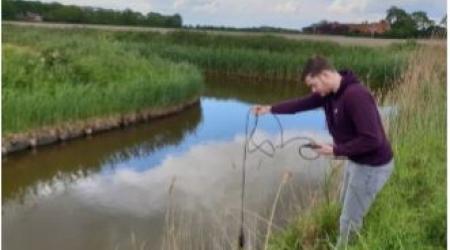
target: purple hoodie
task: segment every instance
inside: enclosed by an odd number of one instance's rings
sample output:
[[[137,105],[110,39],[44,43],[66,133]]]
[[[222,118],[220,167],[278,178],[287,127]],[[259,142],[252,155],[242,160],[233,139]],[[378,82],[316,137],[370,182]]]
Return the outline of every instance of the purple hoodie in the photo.
[[[338,71],[342,77],[341,83],[337,92],[323,97],[316,93],[311,94],[305,97],[286,101],[276,104],[271,107],[271,112],[275,114],[293,114],[299,112],[313,109],[323,107],[325,112],[328,129],[333,138],[334,142],[333,150],[335,156],[345,156],[356,163],[365,164],[372,166],[379,166],[388,163],[393,157],[392,149],[389,142],[386,137],[376,103],[373,97],[367,88],[361,84],[355,75],[349,70]]]

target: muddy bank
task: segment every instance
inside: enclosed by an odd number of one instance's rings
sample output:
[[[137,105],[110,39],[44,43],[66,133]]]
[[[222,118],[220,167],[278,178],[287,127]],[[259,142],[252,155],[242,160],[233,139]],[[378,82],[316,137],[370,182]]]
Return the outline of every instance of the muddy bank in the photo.
[[[150,108],[131,113],[125,114],[107,116],[99,118],[92,118],[82,121],[67,122],[61,124],[32,130],[28,132],[7,134],[2,137],[2,154],[5,155],[11,153],[38,147],[67,141],[72,139],[91,136],[95,134],[117,128],[123,128],[138,123],[145,122],[175,114],[200,103],[199,98],[188,101],[182,104],[159,108]]]
[[[221,70],[207,69],[205,72],[206,77],[215,78],[224,80],[223,77],[225,77],[227,81],[231,81],[248,82],[255,84],[263,84],[269,82],[280,84],[278,83],[282,82],[292,84],[300,84],[302,83],[300,79],[296,73],[279,72],[267,73],[262,73],[258,72],[248,73],[238,72],[231,70],[229,71],[225,70]]]

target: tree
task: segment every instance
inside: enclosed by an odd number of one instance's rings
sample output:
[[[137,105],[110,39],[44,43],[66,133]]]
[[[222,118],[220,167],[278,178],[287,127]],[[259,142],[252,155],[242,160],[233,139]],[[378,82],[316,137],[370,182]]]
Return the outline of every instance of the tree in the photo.
[[[13,19],[14,19],[17,13],[17,8],[12,1],[8,0],[4,0],[3,2],[2,0],[2,18],[6,20]]]
[[[42,16],[44,21],[75,23],[100,24],[133,25],[163,27],[182,27],[182,19],[179,14],[171,15],[162,15],[158,13],[150,13],[145,16],[139,12],[135,12],[130,9],[127,9],[123,11],[118,11],[107,9],[88,7],[83,7],[72,5],[63,5],[56,2],[48,3],[43,3],[36,1],[8,0],[2,0],[2,17],[6,20],[23,20],[27,15],[27,13],[33,13]]]
[[[406,11],[395,6],[391,6],[387,11],[386,20],[392,25],[397,22],[406,19],[408,19],[409,16]]]
[[[149,12],[146,16],[146,24],[150,26],[163,26],[164,24],[164,19],[162,15],[158,13],[153,12]]]
[[[391,25],[391,29],[388,33],[389,36],[398,37],[414,37],[418,35],[417,29],[417,25],[414,19],[405,11],[395,6],[391,6],[387,11],[386,19]]]
[[[414,20],[419,30],[423,31],[424,30],[434,25],[434,21],[429,19],[427,15],[424,11],[416,11],[411,14],[412,19]]]
[[[182,19],[180,15],[179,14],[175,14],[174,16],[166,18],[166,23],[165,23],[167,27],[172,27],[176,28],[177,27],[181,27],[182,25]]]
[[[122,23],[128,25],[133,25],[137,24],[137,13],[133,12],[132,10],[127,8],[122,13]]]

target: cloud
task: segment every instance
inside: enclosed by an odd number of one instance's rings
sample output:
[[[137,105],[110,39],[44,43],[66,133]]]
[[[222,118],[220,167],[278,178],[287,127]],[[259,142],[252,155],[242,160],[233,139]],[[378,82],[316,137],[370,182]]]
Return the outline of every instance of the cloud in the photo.
[[[390,6],[395,5],[408,11],[424,10],[432,18],[440,20],[446,13],[446,1],[438,0],[429,0],[425,1],[415,0],[388,0],[384,1],[366,0],[283,0],[272,1],[256,0],[139,0],[115,1],[99,0],[95,1],[81,0],[59,0],[59,2],[66,4],[86,5],[106,8],[121,9],[129,8],[145,13],[151,11],[166,14],[178,13],[182,16],[184,24],[191,24],[244,27],[252,27],[265,25],[299,29],[306,26],[324,19],[343,22],[377,21],[386,16],[386,11]],[[48,3],[55,0],[43,0]]]
[[[215,0],[205,0],[203,1],[197,1],[193,2],[193,4],[192,8],[194,12],[212,14],[216,13],[219,7],[219,2]]]
[[[183,7],[184,5],[185,7],[186,1],[187,0],[176,0],[172,3],[174,4],[172,5],[174,9],[179,9]]]
[[[183,205],[183,209],[195,213],[199,208],[214,212],[237,203],[239,199],[242,149],[243,137],[237,137],[233,140],[228,142],[201,144],[193,147],[183,155],[177,156],[170,156],[159,166],[142,173],[129,169],[122,169],[111,176],[104,176],[100,175],[85,179],[74,186],[73,191],[81,202],[90,204],[94,207],[107,207],[123,213],[128,213],[138,216],[148,216],[165,210],[170,198],[169,187],[173,184],[172,198]],[[292,172],[297,180],[302,179],[302,183],[316,182],[322,178],[327,161],[323,159],[313,162],[308,162],[300,158],[296,152],[296,147],[293,145],[277,152],[275,158],[268,158],[261,154],[253,154],[248,156],[247,175],[249,197],[248,202],[254,209],[258,209],[272,199],[273,192],[286,171]],[[267,138],[277,142],[277,137],[258,132],[255,139],[258,141]],[[286,138],[299,134],[286,131]],[[117,196],[123,197],[117,200]]]
[[[240,211],[241,191],[241,167],[243,136],[238,136],[232,140],[223,142],[212,142],[192,146],[185,154],[168,156],[160,165],[142,172],[135,171],[131,165],[128,169],[119,168],[116,172],[108,174],[93,173],[87,176],[81,173],[72,177],[60,176],[49,182],[30,189],[22,199],[7,200],[3,204],[3,226],[9,234],[29,237],[28,242],[19,237],[12,240],[18,249],[31,249],[30,242],[43,243],[39,239],[45,238],[49,230],[56,233],[51,242],[54,246],[63,245],[76,246],[80,242],[90,242],[93,231],[100,238],[106,238],[115,244],[129,240],[127,232],[114,233],[114,224],[119,228],[130,228],[141,234],[144,240],[156,248],[166,229],[165,219],[169,211],[174,210],[172,217],[180,226],[180,232],[191,232],[197,229],[215,229],[218,234],[213,236],[226,238],[228,234],[222,231],[236,230]],[[323,158],[312,162],[302,160],[297,154],[297,148],[293,145],[278,151],[274,158],[268,158],[261,154],[249,154],[247,163],[245,208],[248,212],[245,222],[256,227],[262,218],[267,218],[277,190],[286,173],[291,173],[291,178],[285,184],[277,210],[277,218],[284,220],[294,213],[299,205],[306,207],[312,196],[322,195],[321,189],[325,172],[329,167],[329,161]],[[266,134],[258,131],[255,140],[259,141],[267,138],[276,141],[278,135]],[[285,131],[286,139],[299,134],[299,131]],[[29,225],[42,225],[48,230],[36,230]],[[230,235],[237,235],[237,231],[229,231]],[[78,237],[58,237],[74,234]]]
[[[286,1],[284,2],[276,3],[274,7],[275,12],[279,13],[280,14],[290,14],[299,13],[301,4],[299,1]]]
[[[165,211],[167,205],[170,198],[169,188],[174,182],[173,198],[183,204],[183,208],[194,212],[201,208],[214,211],[239,201],[243,137],[239,136],[230,141],[195,145],[183,155],[169,156],[158,166],[143,172],[138,172],[131,168],[120,168],[112,174],[93,174],[89,176],[78,175],[74,177],[59,176],[54,180],[31,188],[24,197],[24,201],[33,200],[29,203],[46,203],[68,197],[71,201],[94,209],[98,208],[102,210],[106,208],[110,213],[123,213],[139,217],[151,216]],[[315,183],[323,177],[323,172],[329,162],[324,158],[311,162],[303,160],[297,153],[297,147],[301,142],[277,150],[274,158],[270,158],[260,153],[248,154],[247,173],[249,200],[256,210],[272,199],[273,192],[279,183],[283,175],[287,171],[291,172],[300,186],[309,183]],[[258,131],[255,135],[255,141],[261,141],[268,138],[274,141],[279,141],[278,135],[271,135]],[[329,141],[331,137],[317,134],[305,133],[322,141]],[[300,135],[298,131],[285,131],[285,139]],[[8,200],[7,204],[16,203]],[[271,150],[266,146],[267,151]]]
[[[333,12],[337,14],[345,14],[353,12],[362,12],[366,10],[368,4],[368,0],[336,0],[332,2],[332,4],[327,8],[332,12]]]

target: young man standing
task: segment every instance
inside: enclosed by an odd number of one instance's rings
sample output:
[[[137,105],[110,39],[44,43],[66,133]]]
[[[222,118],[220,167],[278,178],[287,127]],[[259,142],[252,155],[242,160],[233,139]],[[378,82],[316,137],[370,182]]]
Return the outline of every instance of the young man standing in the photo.
[[[318,147],[317,152],[324,155],[344,156],[348,158],[343,175],[343,184],[340,194],[342,209],[340,220],[338,247],[346,245],[350,237],[354,236],[362,227],[363,218],[369,209],[377,194],[381,189],[391,174],[394,166],[393,153],[389,142],[385,134],[380,116],[375,100],[367,88],[363,86],[352,72],[347,70],[338,71],[322,57],[313,57],[307,61],[302,73],[301,78],[313,92],[305,97],[286,101],[271,106],[259,105],[254,106],[252,110],[255,115],[262,115],[267,113],[280,114],[292,114],[317,108],[324,108],[328,130],[333,138],[334,145],[317,143]]]

